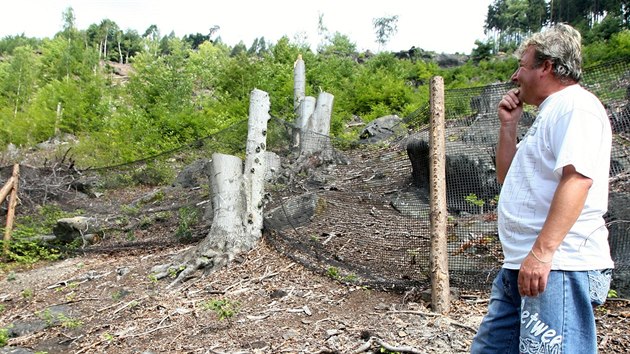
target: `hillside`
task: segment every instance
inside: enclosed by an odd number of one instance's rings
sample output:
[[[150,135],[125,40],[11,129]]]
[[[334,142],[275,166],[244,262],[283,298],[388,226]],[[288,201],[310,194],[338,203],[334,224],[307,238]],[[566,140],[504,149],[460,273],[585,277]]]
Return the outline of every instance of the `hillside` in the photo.
[[[75,190],[59,188],[49,190],[48,201],[65,210],[80,210],[85,214],[104,220],[126,220],[127,225],[103,234],[99,242],[81,249],[73,256],[64,260],[4,270],[0,282],[0,323],[12,337],[1,353],[12,353],[21,348],[21,353],[39,352],[58,353],[175,353],[329,353],[378,352],[383,346],[391,351],[425,353],[465,353],[487,307],[487,293],[457,291],[449,317],[431,313],[426,294],[414,289],[403,293],[390,292],[338,281],[329,276],[313,272],[278,252],[264,239],[258,247],[216,272],[209,274],[198,273],[180,287],[169,289],[167,281],[157,281],[151,277],[151,267],[192,246],[208,232],[209,225],[199,224],[190,229],[191,237],[185,241],[176,238],[180,224],[176,213],[169,212],[186,206],[203,205],[209,198],[203,188],[174,186],[146,187],[106,188],[98,198]],[[630,314],[630,302],[613,299],[596,312],[601,353],[617,353],[630,351],[630,340],[627,331]],[[22,177],[24,188],[40,184],[50,178],[75,178],[57,164],[58,169],[25,168]],[[25,199],[21,211],[37,211],[37,198]],[[364,216],[348,214],[343,217],[359,219]],[[129,205],[138,207],[129,214]]]

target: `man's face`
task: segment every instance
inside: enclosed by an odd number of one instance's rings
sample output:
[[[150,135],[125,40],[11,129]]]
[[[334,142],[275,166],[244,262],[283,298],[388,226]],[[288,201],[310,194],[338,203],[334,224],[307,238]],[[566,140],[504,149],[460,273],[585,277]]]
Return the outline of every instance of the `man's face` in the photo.
[[[514,73],[510,79],[517,84],[520,90],[519,97],[524,103],[536,105],[542,103],[541,94],[541,80],[544,66],[542,65],[536,68],[534,67],[535,61],[535,48],[530,45],[523,53],[519,62],[519,68]]]

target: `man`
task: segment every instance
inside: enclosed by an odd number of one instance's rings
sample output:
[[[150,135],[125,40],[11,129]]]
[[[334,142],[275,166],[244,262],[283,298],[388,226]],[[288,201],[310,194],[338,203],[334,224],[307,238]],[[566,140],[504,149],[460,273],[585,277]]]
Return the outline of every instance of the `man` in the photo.
[[[504,255],[504,264],[493,284],[488,311],[471,346],[471,353],[597,353],[597,342],[593,305],[599,305],[606,299],[613,265],[607,240],[608,234],[602,217],[607,210],[609,165],[611,146],[611,128],[606,112],[599,100],[578,84],[581,78],[581,36],[573,27],[561,24],[534,35],[522,44],[518,51],[519,67],[510,79],[518,86],[503,97],[498,106],[500,126],[496,160],[498,181],[503,184],[498,205],[498,228]],[[538,116],[523,140],[517,143],[517,127],[525,103],[539,107]]]

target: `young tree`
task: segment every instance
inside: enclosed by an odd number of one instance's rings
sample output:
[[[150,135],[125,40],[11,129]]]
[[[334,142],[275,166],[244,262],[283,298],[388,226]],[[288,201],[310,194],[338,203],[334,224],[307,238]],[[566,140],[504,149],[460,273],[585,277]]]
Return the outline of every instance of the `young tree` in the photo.
[[[375,31],[376,37],[376,41],[379,45],[379,50],[386,45],[387,42],[396,34],[398,29],[397,25],[398,19],[398,15],[393,15],[395,16],[378,18],[373,19],[373,24]]]
[[[116,33],[119,31],[119,27],[115,22],[108,19],[103,19],[99,25],[99,54],[99,58],[102,58],[104,60],[109,60],[108,50],[108,46],[111,41],[115,41],[116,37]]]
[[[6,73],[0,81],[1,94],[5,96],[11,105],[13,112],[13,118],[16,119],[18,112],[23,111],[26,104],[27,104],[36,88],[36,80],[38,76],[38,61],[33,49],[29,46],[23,46],[15,49],[13,54],[10,58]]]
[[[62,32],[67,35],[75,31],[76,31],[75,23],[76,19],[74,13],[74,11],[72,7],[68,7],[62,14],[63,25],[62,28],[63,28]]]
[[[142,39],[136,30],[127,30],[124,34],[122,40],[121,49],[121,53],[124,57],[124,63],[128,63],[130,58],[135,56],[136,54],[141,52],[143,48],[142,45]]]

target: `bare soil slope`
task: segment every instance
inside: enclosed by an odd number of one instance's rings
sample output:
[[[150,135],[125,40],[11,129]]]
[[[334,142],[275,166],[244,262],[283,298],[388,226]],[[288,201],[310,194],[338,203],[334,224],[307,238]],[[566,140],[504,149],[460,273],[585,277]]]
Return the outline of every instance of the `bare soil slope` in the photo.
[[[0,282],[0,326],[8,329],[12,337],[0,353],[13,353],[21,347],[27,352],[68,353],[332,353],[377,352],[385,347],[391,351],[425,353],[466,353],[487,305],[487,294],[470,293],[453,300],[451,315],[444,316],[433,313],[421,295],[413,291],[404,294],[380,291],[341,283],[327,276],[313,273],[274,250],[263,240],[259,247],[212,274],[201,274],[176,288],[168,288],[168,281],[155,281],[149,270],[187,247],[194,247],[195,243],[183,244],[173,240],[178,227],[176,218],[165,217],[125,236],[105,235],[98,245],[90,246],[72,258],[3,273]],[[626,300],[609,301],[596,312],[601,353],[620,353],[630,351],[629,325],[630,305]],[[57,201],[66,209],[77,208],[105,217],[119,207],[151,193],[151,189],[137,188],[109,192],[95,200],[73,190]],[[144,205],[149,208],[200,203],[205,197],[201,191],[169,188],[159,205]],[[208,230],[202,226],[194,232],[201,238]]]

